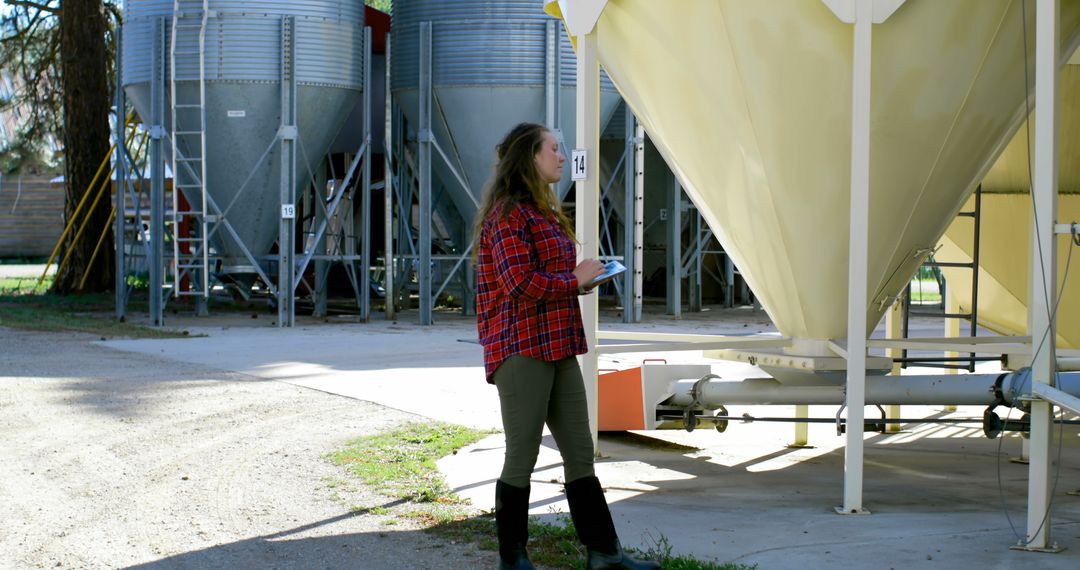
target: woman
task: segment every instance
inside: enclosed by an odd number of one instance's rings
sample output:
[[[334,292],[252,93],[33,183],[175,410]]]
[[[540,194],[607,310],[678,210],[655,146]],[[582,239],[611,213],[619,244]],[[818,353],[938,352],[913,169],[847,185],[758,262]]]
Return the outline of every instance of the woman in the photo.
[[[593,468],[594,450],[589,426],[584,384],[576,356],[588,351],[577,296],[588,291],[590,282],[603,273],[603,264],[594,258],[577,264],[573,226],[548,185],[560,181],[565,159],[553,134],[541,125],[524,123],[513,128],[496,148],[498,161],[477,216],[477,301],[479,340],[484,347],[487,381],[498,386],[506,444],[503,469],[496,485],[496,517],[501,569],[533,569],[526,552],[530,480],[546,422],[563,456],[566,494],[575,527],[588,552],[587,569],[657,569],[657,563],[638,561],[626,555],[619,544],[606,500]]]

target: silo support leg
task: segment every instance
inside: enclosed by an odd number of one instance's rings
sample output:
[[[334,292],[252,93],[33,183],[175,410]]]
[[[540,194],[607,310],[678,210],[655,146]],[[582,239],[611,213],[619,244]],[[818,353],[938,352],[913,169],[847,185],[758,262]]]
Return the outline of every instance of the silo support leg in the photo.
[[[1056,361],[1055,349],[1056,329],[1053,311],[1057,280],[1057,251],[1053,228],[1057,215],[1058,171],[1059,47],[1058,0],[1037,0],[1035,26],[1035,107],[1038,111],[1035,116],[1032,196],[1034,215],[1029,295],[1029,332],[1032,339],[1032,388],[1037,394],[1040,385],[1053,385]],[[1027,535],[1016,548],[1039,551],[1056,550],[1057,546],[1051,542],[1052,517],[1050,510],[1051,497],[1052,425],[1052,406],[1048,401],[1037,399],[1031,402],[1031,423],[1027,526]]]
[[[958,338],[960,335],[960,319],[956,318],[947,318],[945,321],[945,327],[944,336],[947,338]],[[955,315],[960,313],[959,303],[955,296],[947,295],[945,291],[942,291],[946,314],[951,314]],[[944,411],[949,412],[953,412],[957,411],[957,405],[948,405],[944,407]],[[961,354],[958,352],[945,352],[945,357],[959,358]],[[945,374],[957,374],[959,369],[953,368],[946,368]]]
[[[886,313],[886,338],[891,339],[899,339],[903,337],[903,316],[902,312],[903,302],[897,299]],[[888,405],[886,409],[886,417],[890,419],[901,418],[901,407],[897,405]],[[903,349],[891,348],[887,350],[887,356],[894,359],[902,357]],[[888,433],[900,433],[902,424],[895,423],[888,423],[886,429]],[[901,374],[901,365],[894,360],[892,367],[891,374],[895,376]]]
[[[863,505],[864,432],[860,428],[864,421],[866,370],[866,318],[868,273],[870,130],[872,3],[855,1],[853,71],[849,255],[847,342],[847,424],[845,448],[845,470],[843,504],[836,511],[842,514],[868,514]]]
[[[788,445],[787,448],[797,449],[802,448],[813,448],[808,443],[808,423],[803,422],[795,424],[795,434],[793,443]],[[797,405],[795,411],[795,418],[809,418],[808,405]]]
[[[576,105],[577,121],[577,147],[574,151],[584,150],[586,158],[585,180],[578,180],[576,184],[576,233],[582,245],[578,260],[595,259],[599,257],[599,96],[599,65],[597,57],[597,38],[595,32],[577,36],[578,58]],[[599,453],[597,434],[598,424],[598,357],[597,348],[598,308],[598,295],[594,293],[580,297],[583,322],[588,344],[592,349],[581,358],[582,373],[585,383],[590,429],[593,438],[594,450]]]
[[[417,268],[419,292],[420,325],[433,325],[432,270],[431,266],[432,204],[432,90],[431,50],[432,34],[430,22],[421,22],[420,27],[420,51],[419,82],[420,88],[418,150],[419,202],[419,263]]]

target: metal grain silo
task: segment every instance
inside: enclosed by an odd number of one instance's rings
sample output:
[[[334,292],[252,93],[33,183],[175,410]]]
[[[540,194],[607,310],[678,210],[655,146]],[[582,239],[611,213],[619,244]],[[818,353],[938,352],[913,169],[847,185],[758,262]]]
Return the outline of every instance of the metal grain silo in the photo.
[[[223,261],[222,273],[252,273],[246,250],[256,259],[267,254],[278,235],[281,164],[278,135],[282,114],[283,37],[294,38],[296,102],[297,189],[308,185],[311,169],[318,165],[350,110],[357,104],[363,89],[363,3],[355,0],[209,0],[204,47],[205,125],[177,114],[179,125],[171,125],[171,113],[165,112],[166,129],[178,142],[182,157],[200,157],[199,149],[189,148],[178,131],[205,129],[207,194],[224,212],[236,236],[224,231],[215,232],[211,243]],[[150,125],[154,42],[160,42],[165,77],[157,80],[165,90],[165,108],[172,106],[169,84],[175,73],[177,99],[192,97],[201,84],[198,58],[176,59],[178,70],[169,69],[174,10],[173,0],[132,0],[126,1],[122,68],[124,89],[143,121]],[[177,36],[177,54],[200,49],[196,34]],[[203,2],[184,2],[182,10],[201,14]],[[188,201],[197,209],[202,196],[184,189]],[[164,37],[154,35],[158,21],[164,27]],[[176,177],[182,187],[185,175],[182,170]],[[171,139],[166,141],[166,152],[172,154]]]
[[[525,121],[552,124],[547,117],[546,76],[553,64],[558,71],[555,107],[558,125],[569,133],[563,141],[572,145],[576,113],[574,106],[576,58],[561,25],[543,12],[543,0],[464,1],[426,0],[396,0],[392,9],[392,91],[408,120],[414,125],[419,124],[420,52],[420,23],[431,22],[431,57],[433,104],[432,132],[463,181],[457,181],[442,159],[433,160],[433,170],[446,188],[463,221],[469,225],[494,162],[494,146],[513,125]],[[605,124],[620,100],[609,79],[602,78],[601,125]],[[570,181],[567,167],[563,187]]]

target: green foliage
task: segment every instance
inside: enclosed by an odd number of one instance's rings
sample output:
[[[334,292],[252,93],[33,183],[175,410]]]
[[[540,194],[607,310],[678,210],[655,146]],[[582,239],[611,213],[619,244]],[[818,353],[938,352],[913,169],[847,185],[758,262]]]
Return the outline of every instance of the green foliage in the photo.
[[[416,508],[406,515],[428,525],[429,531],[446,540],[458,543],[472,543],[484,550],[495,552],[498,548],[493,513],[467,516],[462,501],[447,488],[435,465],[437,460],[492,433],[433,421],[425,423],[412,423],[394,431],[349,440],[346,447],[327,456],[335,464],[343,466],[377,491],[412,502]],[[531,560],[541,567],[578,570],[584,568],[585,551],[578,539],[573,523],[568,515],[559,513],[551,523],[531,516],[529,522],[529,551]],[[673,555],[668,540],[662,535],[647,552],[629,549],[637,555],[661,561],[665,568],[676,570],[751,570],[755,567],[696,560],[690,557]],[[354,510],[379,515],[391,514],[385,506],[370,508],[355,507]],[[334,488],[342,484],[335,480],[330,486]]]
[[[186,331],[177,332],[151,328],[118,320],[113,316],[114,300],[112,294],[62,295],[41,292],[52,282],[49,276],[41,287],[35,287],[36,279],[18,279],[17,288],[9,286],[13,279],[0,280],[0,326],[26,330],[57,332],[62,331],[82,332],[111,337],[144,338],[181,338],[189,336]]]
[[[381,11],[385,13],[390,13],[392,8],[393,0],[365,0],[366,5]]]
[[[436,466],[436,461],[486,436],[487,432],[439,422],[409,424],[396,431],[357,438],[349,442],[346,448],[330,455],[330,459],[337,464],[345,466],[367,484],[386,494],[418,503],[460,504],[460,500],[449,490]]]
[[[52,175],[62,173],[63,145],[63,85],[61,75],[60,0],[39,0],[35,2],[7,2],[0,16],[0,73],[11,88],[0,93],[0,112],[13,114],[18,124],[17,130],[0,143],[0,169],[3,173],[44,174]],[[115,81],[115,34],[120,17],[122,0],[97,0],[109,16],[110,26],[102,40],[110,51],[108,75],[110,84]]]

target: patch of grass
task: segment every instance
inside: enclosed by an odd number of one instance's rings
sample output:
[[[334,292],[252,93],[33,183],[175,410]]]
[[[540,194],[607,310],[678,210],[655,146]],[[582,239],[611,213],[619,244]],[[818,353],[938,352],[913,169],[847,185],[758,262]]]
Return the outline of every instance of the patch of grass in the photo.
[[[33,257],[12,257],[0,258],[0,265],[32,265],[45,264],[48,259],[46,256],[37,256]]]
[[[181,338],[189,336],[187,332],[162,330],[117,320],[114,315],[114,296],[109,293],[77,295],[56,295],[51,293],[20,289],[16,291],[4,288],[2,279],[0,283],[0,326],[25,330],[57,332],[62,331],[82,332],[108,337],[149,338]]]
[[[461,500],[449,490],[436,466],[437,460],[485,437],[491,433],[461,426],[437,422],[408,424],[399,430],[355,439],[349,442],[346,448],[331,454],[330,459],[336,464],[345,466],[365,483],[390,496],[418,503],[462,504]]]
[[[429,531],[449,542],[476,544],[480,549],[495,552],[498,548],[493,513],[469,513],[466,504],[448,489],[435,464],[437,460],[492,433],[439,422],[409,424],[398,430],[351,440],[345,448],[326,456],[329,460],[343,467],[379,492],[408,502],[412,507],[405,515],[426,525]],[[568,515],[559,514],[553,524],[530,516],[529,525],[529,556],[535,564],[549,568],[580,570],[584,568],[585,550]],[[754,566],[723,564],[674,555],[666,537],[660,536],[647,551],[626,549],[636,556],[660,561],[666,570],[753,570]],[[391,510],[383,506],[366,509],[356,507],[355,511],[388,516]]]
[[[54,276],[48,275],[42,281],[41,285],[37,285],[40,276],[28,277],[30,276],[18,277],[0,277],[0,295],[19,295],[42,294],[46,293],[54,280]]]
[[[528,550],[530,558],[535,564],[550,568],[573,570],[583,570],[586,554],[584,546],[579,542],[573,523],[567,515],[560,514],[554,523],[543,522],[535,517],[530,517]],[[673,554],[669,540],[664,535],[652,539],[652,545],[645,550],[626,548],[627,552],[636,557],[660,562],[665,570],[754,570],[756,566],[705,561],[688,556]],[[463,519],[432,527],[430,531],[447,540],[455,542],[470,542],[487,551],[497,551],[498,547],[493,514],[484,515]]]

